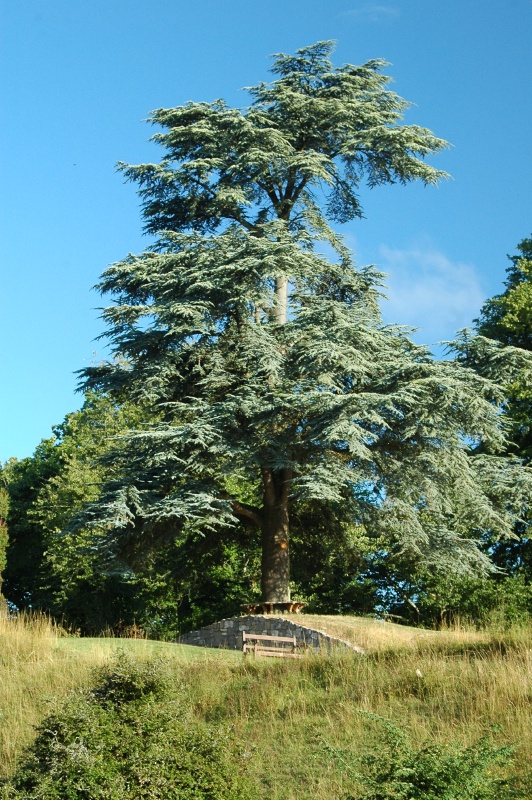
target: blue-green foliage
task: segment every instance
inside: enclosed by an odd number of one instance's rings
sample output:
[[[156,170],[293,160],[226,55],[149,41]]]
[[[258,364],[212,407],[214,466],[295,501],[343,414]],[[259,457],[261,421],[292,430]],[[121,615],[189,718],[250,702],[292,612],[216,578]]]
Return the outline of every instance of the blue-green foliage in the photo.
[[[251,88],[252,104],[241,112],[220,102],[156,110],[151,120],[162,129],[153,137],[165,149],[161,163],[123,167],[127,177],[139,184],[147,229],[159,237],[151,250],[139,256],[132,255],[107,269],[98,288],[112,300],[103,314],[116,360],[83,370],[84,383],[156,407],[160,422],[130,434],[112,458],[116,477],[75,523],[107,529],[108,545],[118,553],[146,549],[174,536],[220,534],[239,523],[269,531],[276,507],[293,520],[305,504],[318,503],[339,522],[332,538],[340,539],[349,524],[363,528],[377,551],[437,570],[488,571],[490,558],[476,543],[486,530],[495,538],[510,536],[532,489],[532,475],[515,460],[499,457],[505,446],[505,427],[499,410],[505,396],[498,383],[501,373],[515,374],[531,365],[527,353],[466,336],[456,344],[456,359],[436,362],[426,348],[413,344],[404,329],[382,323],[378,305],[382,278],[374,268],[358,268],[344,244],[328,223],[360,216],[358,185],[366,177],[370,185],[417,180],[433,184],[443,175],[422,160],[445,145],[428,130],[399,124],[406,103],[388,90],[380,61],[334,68],[330,61],[331,43],[322,43],[274,60],[275,81]],[[234,490],[235,483],[249,488],[250,501]],[[322,191],[330,198],[324,210],[316,202]],[[277,499],[270,500],[266,487],[274,485]],[[480,362],[489,364],[488,374],[474,368]],[[333,256],[319,255],[324,243]]]

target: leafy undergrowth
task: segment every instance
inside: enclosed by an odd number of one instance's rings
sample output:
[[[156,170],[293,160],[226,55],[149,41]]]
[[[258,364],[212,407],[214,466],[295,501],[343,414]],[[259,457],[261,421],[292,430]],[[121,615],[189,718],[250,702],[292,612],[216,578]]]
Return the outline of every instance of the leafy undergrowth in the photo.
[[[238,660],[238,654],[143,640],[85,639],[67,637],[61,629],[44,616],[24,617],[17,619],[8,619],[0,617],[0,778],[12,773],[21,749],[31,742],[35,735],[34,728],[53,707],[72,690],[88,686],[93,678],[93,670],[109,661],[119,648],[134,654],[136,659],[147,659],[166,654],[176,661]]]
[[[45,719],[39,729],[36,740],[11,782],[3,785],[3,798],[63,800],[79,798],[101,798],[107,800],[133,800],[137,798],[229,800],[244,800],[253,796],[254,788],[245,776],[243,759],[228,729],[194,719],[182,686],[174,680],[169,664],[156,661],[135,662],[122,652],[108,668],[100,669],[98,678],[92,690],[71,696],[61,710]]]
[[[294,660],[245,659],[235,654],[166,645],[149,655],[144,642],[123,642],[129,652],[96,668],[88,666],[79,690],[50,706],[32,748],[19,755],[18,768],[3,788],[3,798],[58,800],[74,798],[165,798],[233,800],[263,798],[274,800],[437,800],[500,800],[531,797],[532,727],[532,656],[529,630],[502,637],[488,634],[481,640],[447,632],[448,644],[438,637],[420,647],[381,647],[363,657],[351,653]],[[89,657],[90,645],[72,641],[72,661]],[[54,646],[55,657],[65,659],[70,639]],[[145,648],[140,658],[130,659],[136,648]]]

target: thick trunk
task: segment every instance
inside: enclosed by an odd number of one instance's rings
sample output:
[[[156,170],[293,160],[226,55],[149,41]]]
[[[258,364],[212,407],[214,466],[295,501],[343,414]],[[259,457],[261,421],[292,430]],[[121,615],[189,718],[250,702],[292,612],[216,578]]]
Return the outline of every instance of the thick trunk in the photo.
[[[289,489],[292,476],[291,470],[286,469],[276,470],[266,468],[262,470],[264,494],[261,524],[262,538],[262,566],[261,575],[262,601],[266,603],[286,603],[290,601],[289,518]],[[288,290],[288,279],[280,277],[275,279],[275,303],[270,317],[275,324],[284,325],[287,320]]]
[[[261,582],[262,594],[262,601],[270,603],[282,603],[290,601],[290,571],[288,537],[288,510],[286,505],[271,509],[264,509],[265,517],[262,526],[262,578]]]
[[[262,601],[270,603],[281,603],[290,602],[289,513],[288,498],[290,477],[289,470],[272,471],[266,468],[263,472],[264,490],[264,501],[261,526],[262,536]]]
[[[288,280],[285,278],[275,278],[275,294],[276,302],[274,307],[272,316],[273,320],[276,324],[282,325],[286,323],[287,317],[288,289]]]

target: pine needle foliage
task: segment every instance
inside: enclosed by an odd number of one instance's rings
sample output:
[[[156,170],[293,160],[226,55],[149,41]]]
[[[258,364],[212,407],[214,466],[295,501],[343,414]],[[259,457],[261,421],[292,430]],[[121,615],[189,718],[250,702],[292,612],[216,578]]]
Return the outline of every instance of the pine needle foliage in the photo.
[[[132,255],[105,270],[98,288],[114,302],[102,312],[116,359],[82,371],[84,384],[157,407],[161,422],[130,434],[112,456],[120,476],[108,484],[99,501],[83,513],[79,521],[107,527],[110,547],[143,549],[165,537],[220,531],[241,522],[262,533],[262,599],[269,602],[289,601],[289,527],[291,510],[310,500],[335,508],[335,516],[362,526],[385,549],[437,568],[474,570],[490,568],[474,541],[486,528],[506,537],[532,483],[529,472],[496,457],[506,441],[498,407],[505,397],[496,382],[457,360],[435,362],[427,349],[412,342],[403,328],[382,324],[378,306],[383,277],[372,267],[358,268],[332,224],[362,216],[358,187],[417,180],[432,185],[445,175],[423,161],[447,145],[425,128],[398,124],[408,104],[388,89],[382,61],[333,68],[328,41],[274,59],[275,81],[249,89],[253,103],[244,110],[228,108],[222,100],[154,111],[151,120],[163,130],[153,137],[166,152],[160,164],[119,165],[126,177],[139,185],[147,231],[158,236],[154,245],[140,256]]]
[[[507,278],[504,292],[488,300],[482,307],[480,317],[476,320],[478,333],[496,340],[504,344],[532,351],[532,236],[522,240],[517,246],[517,254],[509,257],[511,264],[507,269]],[[512,451],[522,456],[528,462],[532,462],[532,393],[529,376],[525,373],[518,376],[506,387],[508,416],[513,419],[512,437],[514,444]]]

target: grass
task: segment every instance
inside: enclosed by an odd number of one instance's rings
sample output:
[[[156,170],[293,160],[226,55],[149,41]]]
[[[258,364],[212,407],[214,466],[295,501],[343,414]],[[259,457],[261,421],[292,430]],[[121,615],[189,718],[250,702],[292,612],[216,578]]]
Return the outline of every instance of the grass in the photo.
[[[496,631],[426,631],[358,618],[299,616],[293,620],[363,646],[368,655],[338,654],[329,657],[313,656],[300,661],[244,659],[237,653],[138,640],[68,639],[46,621],[0,622],[0,741],[3,775],[11,774],[23,747],[32,739],[32,727],[73,688],[90,685],[93,668],[106,662],[119,647],[142,659],[160,656],[167,658],[178,685],[184,687],[194,718],[214,725],[227,725],[245,745],[253,780],[269,800],[322,800],[341,797],[352,785],[351,765],[368,746],[379,747],[379,730],[365,712],[379,715],[409,729],[413,742],[466,747],[494,729],[495,741],[516,746],[511,779],[532,797],[529,767],[532,757],[532,630],[522,629],[503,634]]]
[[[457,628],[437,631],[410,627],[389,622],[382,622],[374,619],[361,617],[333,615],[290,614],[285,616],[294,622],[310,628],[320,630],[327,634],[363,648],[369,655],[390,649],[397,650],[419,651],[436,648],[458,647],[462,644],[468,647],[481,646],[491,641],[494,636],[491,632]]]
[[[12,773],[22,749],[33,740],[35,727],[52,708],[72,690],[85,687],[90,684],[94,670],[111,659],[119,648],[134,654],[135,658],[146,659],[166,655],[178,664],[192,662],[196,664],[211,661],[238,659],[238,654],[144,640],[91,638],[84,639],[65,636],[62,630],[44,616],[15,619],[0,618],[0,779]]]
[[[300,663],[247,663],[236,668],[225,664],[223,673],[218,672],[216,685],[198,681],[189,673],[188,686],[199,716],[219,722],[226,721],[234,725],[253,753],[251,764],[257,780],[267,787],[267,796],[275,800],[340,797],[349,787],[349,771],[345,765],[355,761],[357,754],[364,751],[376,732],[368,727],[361,712],[376,714],[408,728],[415,742],[446,745],[452,742],[465,749],[497,727],[496,741],[515,744],[516,756],[513,772],[516,783],[529,784],[527,796],[532,796],[529,768],[532,758],[532,632],[519,630],[505,637],[495,634],[462,631],[434,633],[383,626],[364,620],[353,620],[353,628],[366,631],[367,639],[358,638],[356,642],[367,648],[368,656],[339,655],[331,658],[310,658]],[[319,628],[332,633],[332,625],[323,620]],[[338,620],[336,632],[351,621]],[[341,754],[340,760],[331,758],[331,751]]]

